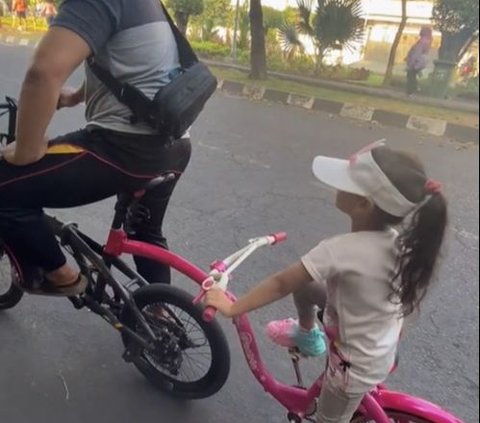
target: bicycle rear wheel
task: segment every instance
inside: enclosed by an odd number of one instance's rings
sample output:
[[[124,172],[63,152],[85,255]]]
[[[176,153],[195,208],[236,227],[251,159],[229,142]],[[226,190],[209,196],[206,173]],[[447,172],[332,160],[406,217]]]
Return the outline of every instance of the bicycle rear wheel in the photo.
[[[202,319],[203,306],[193,304],[193,296],[177,288],[167,285],[155,284],[143,287],[134,292],[133,296],[137,306],[158,338],[157,345],[150,349],[139,349],[128,336],[123,336],[123,341],[127,349],[133,351],[133,363],[142,374],[153,384],[171,396],[184,399],[202,399],[213,395],[221,389],[227,380],[230,370],[230,352],[224,333],[217,322],[207,323]],[[127,310],[122,313],[122,323],[140,334],[142,330],[136,322],[131,312]]]
[[[0,240],[0,310],[6,310],[15,307],[19,303],[23,296],[23,291],[15,285],[13,284],[13,280],[16,270],[11,261],[8,255],[5,251]]]
[[[423,418],[399,411],[391,410],[385,410],[385,412],[389,418],[391,423],[435,423],[429,420],[426,420]],[[357,416],[352,419],[351,423],[376,423],[370,419],[363,416]]]

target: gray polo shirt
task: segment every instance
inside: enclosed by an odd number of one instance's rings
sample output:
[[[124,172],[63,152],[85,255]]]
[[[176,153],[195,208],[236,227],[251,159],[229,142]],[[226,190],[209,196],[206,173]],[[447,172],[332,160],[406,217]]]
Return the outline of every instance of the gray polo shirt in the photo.
[[[151,99],[161,87],[169,82],[169,73],[180,66],[177,47],[172,31],[158,0],[65,0],[62,4],[53,25],[64,27],[74,32],[87,42],[95,56],[95,60],[120,80],[134,85]],[[109,91],[86,66],[86,112],[87,126],[96,126],[126,133],[143,134],[155,134],[154,130],[144,123],[131,124],[130,119],[132,114],[129,108],[119,102]]]

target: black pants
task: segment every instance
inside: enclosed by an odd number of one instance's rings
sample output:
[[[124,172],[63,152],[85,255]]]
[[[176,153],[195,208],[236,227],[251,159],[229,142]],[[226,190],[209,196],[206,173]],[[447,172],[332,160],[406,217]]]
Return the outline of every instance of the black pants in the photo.
[[[409,95],[416,94],[418,91],[418,76],[420,72],[421,71],[411,69],[407,71],[407,94]]]
[[[29,275],[32,268],[41,268],[48,272],[57,269],[67,262],[44,218],[43,208],[69,208],[96,202],[128,190],[135,190],[154,177],[167,172],[174,172],[179,176],[185,170],[190,158],[191,148],[189,139],[166,143],[153,136],[138,136],[97,129],[81,131],[66,135],[50,142],[48,152],[44,158],[38,162],[27,166],[13,166],[0,158],[0,236],[19,265],[22,275]],[[134,238],[167,248],[167,243],[162,231],[163,220],[168,203],[178,178],[173,181],[163,184],[146,195],[140,202],[149,212],[147,217],[128,224]],[[145,259],[135,258],[139,273],[151,282],[170,283],[170,269]]]

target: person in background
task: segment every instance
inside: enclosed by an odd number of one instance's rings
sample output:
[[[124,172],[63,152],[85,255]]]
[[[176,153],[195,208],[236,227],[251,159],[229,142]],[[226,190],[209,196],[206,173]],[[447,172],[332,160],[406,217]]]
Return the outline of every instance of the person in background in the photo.
[[[54,0],[46,0],[44,4],[41,12],[41,16],[45,18],[48,28],[52,25],[54,19],[57,14],[57,10],[55,5]]]
[[[427,66],[428,62],[428,56],[432,47],[433,37],[433,32],[431,27],[422,27],[420,34],[420,39],[413,45],[408,54],[406,59],[407,65],[407,94],[410,96],[418,92],[418,77]]]
[[[28,7],[26,0],[14,0],[12,4],[12,12],[13,16],[12,23],[12,27],[16,27],[17,19],[19,24],[18,29],[22,31],[26,29],[26,15]]]

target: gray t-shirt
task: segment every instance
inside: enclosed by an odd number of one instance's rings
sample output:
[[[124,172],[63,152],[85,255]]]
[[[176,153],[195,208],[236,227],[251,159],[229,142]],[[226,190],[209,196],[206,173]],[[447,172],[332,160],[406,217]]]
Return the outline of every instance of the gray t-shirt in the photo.
[[[65,0],[62,4],[53,25],[67,28],[77,34],[88,43],[98,64],[107,69],[119,80],[132,84],[152,99],[160,87],[169,83],[169,73],[180,67],[177,48],[174,36],[158,0]],[[155,134],[154,130],[145,123],[131,124],[130,119],[132,114],[129,108],[118,101],[110,92],[92,73],[86,65],[86,117],[88,126],[96,126],[121,132],[139,134]]]
[[[397,233],[392,230],[374,232],[358,232],[335,237],[322,242],[302,258],[302,263],[315,281],[327,284],[327,304],[324,316],[325,329],[330,341],[328,377],[348,392],[365,392],[386,379],[394,363],[398,343],[403,323],[400,303],[390,300],[393,292],[392,279],[395,274],[397,252],[396,241]]]

